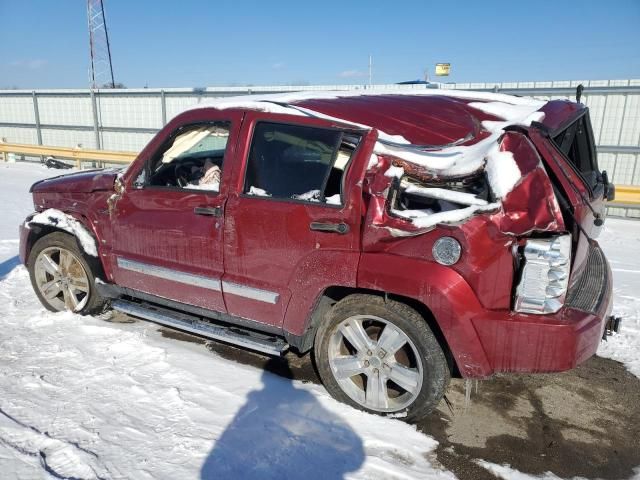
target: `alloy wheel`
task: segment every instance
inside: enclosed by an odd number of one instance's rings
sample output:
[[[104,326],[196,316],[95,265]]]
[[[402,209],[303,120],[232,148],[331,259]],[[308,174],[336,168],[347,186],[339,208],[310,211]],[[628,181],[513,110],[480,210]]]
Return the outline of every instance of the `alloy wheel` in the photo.
[[[80,312],[88,302],[90,290],[89,277],[78,257],[70,251],[64,248],[55,246],[46,248],[39,253],[35,261],[35,279],[38,290],[47,303],[56,310],[61,311],[66,309],[75,312]]]
[[[365,315],[355,315],[344,320],[334,329],[329,341],[329,364],[334,377],[344,392],[353,400],[365,408],[379,412],[395,412],[404,409],[413,403],[421,391],[423,379],[423,363],[413,342],[401,329],[389,321],[377,316]]]

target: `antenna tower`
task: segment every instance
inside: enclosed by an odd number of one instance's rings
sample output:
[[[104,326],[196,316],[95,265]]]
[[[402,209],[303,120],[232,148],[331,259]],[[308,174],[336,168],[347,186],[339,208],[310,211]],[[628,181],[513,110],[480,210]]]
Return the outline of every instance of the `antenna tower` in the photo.
[[[90,63],[89,79],[91,88],[115,88],[110,46],[104,10],[103,0],[87,0],[87,12],[89,36],[90,57],[91,65]]]

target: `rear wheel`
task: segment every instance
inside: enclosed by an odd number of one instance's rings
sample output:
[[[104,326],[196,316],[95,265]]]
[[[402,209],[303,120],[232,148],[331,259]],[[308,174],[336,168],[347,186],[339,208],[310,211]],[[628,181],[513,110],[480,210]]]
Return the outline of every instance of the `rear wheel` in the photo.
[[[328,314],[326,321],[319,329],[316,336],[314,351],[317,368],[325,386],[332,396],[359,409],[383,415],[395,414],[414,420],[426,415],[436,406],[443,396],[450,377],[448,366],[443,351],[424,319],[413,309],[404,304],[370,295],[352,295],[338,302]]]
[[[105,306],[105,300],[98,295],[95,286],[95,276],[83,253],[79,248],[74,237],[66,233],[56,232],[38,239],[32,248],[27,264],[33,288],[42,304],[50,311],[62,311],[67,310],[84,314],[100,311]]]

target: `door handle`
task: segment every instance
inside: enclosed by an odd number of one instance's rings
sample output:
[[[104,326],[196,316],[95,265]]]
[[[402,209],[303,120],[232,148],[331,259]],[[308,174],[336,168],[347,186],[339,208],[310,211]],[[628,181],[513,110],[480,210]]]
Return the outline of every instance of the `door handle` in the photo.
[[[219,217],[222,216],[222,209],[219,207],[204,207],[200,206],[202,207],[196,207],[194,208],[194,212],[196,215],[211,216]]]
[[[345,223],[316,222],[310,222],[310,230],[326,232],[332,233],[345,234],[349,232],[349,226]]]

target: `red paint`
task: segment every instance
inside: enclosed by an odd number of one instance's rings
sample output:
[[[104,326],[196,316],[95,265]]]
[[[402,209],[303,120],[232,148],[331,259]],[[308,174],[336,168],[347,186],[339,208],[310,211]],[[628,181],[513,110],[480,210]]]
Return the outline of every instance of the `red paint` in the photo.
[[[392,160],[381,156],[378,170],[365,172],[378,133],[366,130],[344,178],[343,206],[332,206],[243,195],[244,171],[254,125],[261,120],[346,129],[343,123],[321,119],[250,111],[203,108],[177,116],[149,143],[121,179],[124,189],[110,209],[107,200],[114,192],[114,172],[83,172],[39,183],[33,188],[36,209],[58,208],[76,217],[95,234],[108,281],[165,297],[250,319],[299,336],[307,330],[312,309],[323,292],[330,287],[359,288],[403,296],[422,303],[431,311],[464,377],[482,378],[498,371],[538,372],[570,369],[594,353],[602,333],[603,321],[611,306],[611,291],[595,314],[564,308],[554,316],[517,314],[510,311],[516,272],[513,248],[531,233],[564,232],[566,227],[546,169],[557,177],[582,227],[593,233],[593,216],[585,201],[600,209],[604,207],[600,198],[589,198],[590,192],[541,131],[534,127],[504,134],[501,148],[512,152],[523,176],[496,211],[477,215],[457,225],[440,225],[423,231],[389,214],[387,200],[391,179],[382,175]],[[296,105],[357,123],[367,124],[419,144],[446,144],[466,137],[471,145],[486,134],[478,129],[481,121],[495,118],[468,106],[469,101],[438,96],[417,97],[385,95],[297,101]],[[133,186],[143,166],[179,126],[211,120],[229,120],[233,123],[222,174],[222,190],[217,194]],[[279,296],[275,304],[126,271],[117,267],[118,256],[148,264],[272,292]],[[449,268],[435,263],[430,252],[434,242],[445,234],[459,240],[463,251],[460,261]],[[546,104],[544,124],[553,129],[565,124],[583,111],[583,106],[561,101]],[[341,235],[309,230],[310,222],[347,223],[350,233]],[[578,276],[586,254],[586,239],[578,238],[572,280]],[[221,217],[203,217],[192,213],[196,206],[220,207]],[[22,229],[20,253],[23,260],[29,255],[29,231]]]
[[[597,312],[589,313],[569,308],[564,308],[554,315],[517,315],[507,312],[482,314],[474,318],[472,322],[478,333],[478,337],[490,361],[492,372],[551,372],[571,369],[594,355],[602,338],[604,326],[602,319],[610,314],[612,306],[612,278],[610,270],[607,266],[608,288],[605,298]]]
[[[34,193],[46,192],[47,193],[89,193],[97,191],[101,191],[112,190],[115,179],[117,175],[117,171],[113,169],[105,170],[90,170],[64,175],[43,180],[33,185],[31,191]]]
[[[451,143],[467,137],[474,138],[480,133],[480,121],[496,118],[467,106],[470,101],[441,96],[375,95],[377,96],[355,96],[336,99],[314,99],[292,102],[294,105],[306,108],[328,115],[355,123],[373,126],[391,135],[400,135],[413,144],[424,145],[441,145]]]
[[[542,123],[552,131],[558,130],[584,112],[586,108],[583,104],[572,102],[565,100],[555,100],[545,104],[540,110],[545,113],[545,117]]]
[[[517,235],[523,235],[532,230],[541,231],[561,231],[565,229],[564,222],[558,203],[540,157],[534,146],[528,138],[521,133],[507,132],[504,136],[500,147],[502,151],[511,151],[523,177],[510,193],[502,201],[503,213],[497,220],[501,232],[507,232]]]

